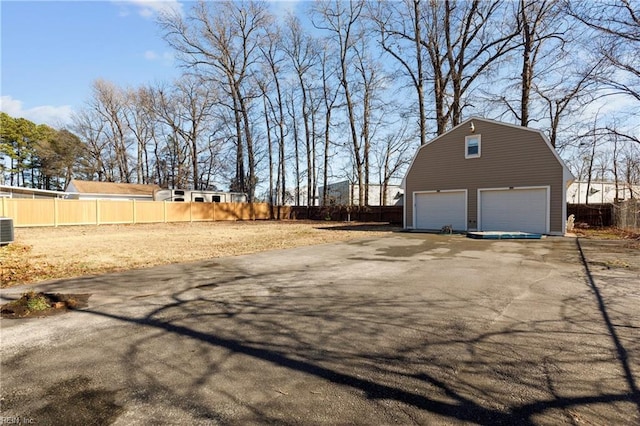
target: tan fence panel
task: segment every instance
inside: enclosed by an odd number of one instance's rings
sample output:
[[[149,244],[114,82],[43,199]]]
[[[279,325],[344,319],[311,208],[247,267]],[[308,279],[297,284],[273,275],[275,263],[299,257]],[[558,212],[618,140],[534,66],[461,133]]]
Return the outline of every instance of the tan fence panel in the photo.
[[[271,208],[273,211],[273,218],[277,220],[284,220],[291,219],[293,208],[292,206],[272,206]]]
[[[86,225],[176,222],[256,220],[267,220],[271,218],[287,219],[291,217],[292,208],[288,206],[271,206],[266,203],[200,203],[178,202],[99,200],[28,199],[2,198],[0,202],[0,215],[13,218],[15,227],[45,226]]]
[[[214,216],[216,221],[228,221],[241,220],[239,213],[238,215],[237,203],[215,203],[215,212]]]
[[[97,214],[97,204],[96,200],[56,200],[56,217],[55,224],[56,226],[65,225],[80,225],[97,224],[98,217]]]
[[[271,209],[269,204],[267,203],[254,203],[253,205],[254,213],[253,211],[254,217],[254,219],[259,220],[267,220],[271,218]]]
[[[99,211],[98,218],[98,224],[129,224],[133,223],[134,216],[133,213],[133,201],[124,201],[98,200],[97,203]]]
[[[190,203],[191,213],[191,221],[214,221],[214,203],[199,203],[193,202]]]
[[[191,222],[190,203],[184,202],[165,202],[164,208],[166,212],[166,222]]]
[[[215,220],[247,220],[251,219],[251,215],[249,213],[249,209],[244,207],[248,204],[240,203],[217,203],[216,205]]]
[[[6,203],[7,211],[6,216],[13,218],[14,226],[55,226],[55,199],[8,199]]]
[[[152,223],[165,222],[165,215],[164,202],[160,201],[135,201],[135,223]]]
[[[239,218],[239,220],[248,220],[252,219],[252,206],[248,204],[240,204],[236,203],[235,206],[236,212]]]

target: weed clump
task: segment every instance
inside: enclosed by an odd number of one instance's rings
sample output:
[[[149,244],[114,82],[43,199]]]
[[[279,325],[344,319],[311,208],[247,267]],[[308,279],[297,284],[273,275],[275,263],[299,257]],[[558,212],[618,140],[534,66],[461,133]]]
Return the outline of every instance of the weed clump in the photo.
[[[44,294],[40,293],[35,293],[33,290],[24,294],[23,296],[26,300],[26,306],[29,311],[33,312],[42,311],[50,308],[51,307],[47,299]]]

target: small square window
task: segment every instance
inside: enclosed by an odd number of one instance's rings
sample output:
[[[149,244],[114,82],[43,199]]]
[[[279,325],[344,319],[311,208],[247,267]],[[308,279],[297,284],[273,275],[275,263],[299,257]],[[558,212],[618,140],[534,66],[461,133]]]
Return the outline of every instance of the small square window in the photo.
[[[480,157],[481,153],[481,139],[480,135],[473,135],[465,137],[465,158],[475,158]]]

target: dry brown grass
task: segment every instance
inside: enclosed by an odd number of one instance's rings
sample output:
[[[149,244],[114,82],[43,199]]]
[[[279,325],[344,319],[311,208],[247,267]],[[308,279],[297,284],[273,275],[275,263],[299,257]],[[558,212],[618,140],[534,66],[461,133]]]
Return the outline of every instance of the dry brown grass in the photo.
[[[624,240],[625,242],[624,247],[630,249],[640,249],[640,233],[635,232],[614,227],[603,227],[599,228],[576,229],[574,232],[580,237],[593,239],[606,240]]]
[[[318,244],[388,234],[393,228],[383,225],[348,224],[331,222],[279,222],[258,221],[254,222],[216,222],[62,227],[56,228],[15,228],[16,243],[0,248],[0,288],[52,279],[63,278],[146,267],[164,264],[196,261],[219,257],[253,253],[261,251]]]

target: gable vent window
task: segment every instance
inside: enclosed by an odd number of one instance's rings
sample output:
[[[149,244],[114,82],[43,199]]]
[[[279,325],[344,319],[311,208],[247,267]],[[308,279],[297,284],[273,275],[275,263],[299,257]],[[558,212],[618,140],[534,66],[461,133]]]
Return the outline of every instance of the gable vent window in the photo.
[[[475,158],[480,157],[481,153],[481,135],[473,135],[471,136],[465,136],[465,158]]]

